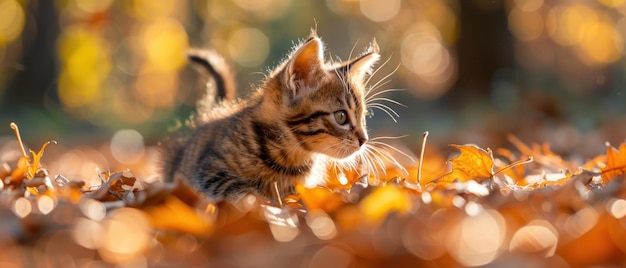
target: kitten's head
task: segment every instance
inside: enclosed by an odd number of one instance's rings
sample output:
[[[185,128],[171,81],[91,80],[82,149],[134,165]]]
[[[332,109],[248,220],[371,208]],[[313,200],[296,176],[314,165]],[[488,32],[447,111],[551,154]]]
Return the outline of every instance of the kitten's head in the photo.
[[[365,100],[366,90],[365,79],[370,73],[373,65],[379,58],[378,47],[374,41],[365,53],[354,59],[338,64],[327,64],[324,60],[324,54],[323,43],[313,32],[308,39],[295,49],[291,55],[281,67],[272,76],[279,85],[282,95],[280,114],[298,140],[301,148],[312,152],[324,154],[334,158],[342,159],[350,156],[359,151],[368,140],[365,118],[366,114]]]

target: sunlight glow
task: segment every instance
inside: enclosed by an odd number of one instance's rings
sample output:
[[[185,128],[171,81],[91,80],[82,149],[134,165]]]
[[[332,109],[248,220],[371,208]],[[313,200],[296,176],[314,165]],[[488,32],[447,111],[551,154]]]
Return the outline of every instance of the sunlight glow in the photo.
[[[101,84],[108,77],[111,67],[108,45],[107,41],[86,27],[78,26],[71,26],[64,30],[59,40],[58,51],[62,64],[62,69],[59,82],[58,91],[59,97],[64,106],[71,108],[86,106],[97,100],[101,94]]]
[[[520,8],[515,8],[509,13],[508,20],[509,28],[515,37],[523,41],[531,41],[536,39],[540,37],[543,32],[544,24],[543,18],[538,12],[532,11],[526,11]]]
[[[265,34],[256,28],[241,28],[234,31],[230,36],[228,42],[228,50],[232,58],[239,64],[245,67],[256,67],[265,61],[269,53],[270,43],[269,45],[269,40]]]
[[[79,204],[79,209],[80,207],[82,213],[88,218],[95,221],[101,221],[106,215],[106,209],[102,203],[98,201],[91,199],[82,199]]]
[[[355,265],[350,265],[353,260],[353,256],[348,252],[336,246],[328,245],[318,250],[311,258],[308,267],[315,268],[342,267],[352,267]]]
[[[334,238],[337,234],[337,230],[334,223],[333,219],[327,214],[322,210],[311,210],[306,216],[306,222],[313,232],[317,237],[323,240],[328,240]]]
[[[28,198],[22,197],[21,197],[14,201],[13,207],[13,211],[18,217],[23,218],[29,215],[32,211],[32,206],[31,202]]]
[[[20,36],[24,27],[25,21],[25,16],[24,11],[22,7],[18,1],[14,0],[0,0],[0,48],[10,43]]]
[[[273,224],[269,224],[270,230],[275,240],[281,242],[287,242],[291,241],[297,237],[299,233],[299,228],[293,226],[281,225]]]
[[[451,254],[461,265],[468,266],[477,266],[489,263],[495,259],[500,252],[500,248],[504,241],[504,236],[506,227],[504,219],[497,211],[491,210],[487,210],[477,216],[465,218],[453,228],[454,235],[449,236],[448,246]]]
[[[548,221],[542,220],[535,220],[530,222],[525,226],[516,231],[511,240],[509,250],[513,252],[518,251],[532,253],[537,252],[541,252],[544,257],[549,257],[553,256],[556,250],[558,242],[558,233],[552,225]]]
[[[40,212],[45,215],[49,214],[54,208],[56,204],[55,205],[55,200],[51,198],[52,197],[45,195],[43,195],[38,198],[37,202],[37,206]]]
[[[611,199],[607,204],[607,210],[610,214],[612,216],[618,219],[623,218],[626,214],[626,200],[622,199]]]
[[[400,10],[401,5],[401,1],[399,0],[377,1],[379,0],[360,0],[360,9],[363,14],[364,15],[371,20],[378,22],[387,21],[393,18],[397,15]]]
[[[110,216],[102,223],[102,235],[101,246],[97,249],[105,260],[115,263],[131,263],[144,258],[144,254],[150,245],[151,237],[151,230],[148,216],[142,211],[131,208],[121,208],[112,212]]]
[[[113,157],[118,161],[125,164],[130,164],[134,163],[138,161],[143,157],[145,150],[144,142],[143,137],[139,132],[133,129],[124,129],[116,132],[111,139],[110,147]]]
[[[80,245],[86,248],[91,249],[97,249],[101,245],[103,237],[102,236],[102,226],[99,222],[83,218],[80,218],[75,222],[72,234],[75,242]]]

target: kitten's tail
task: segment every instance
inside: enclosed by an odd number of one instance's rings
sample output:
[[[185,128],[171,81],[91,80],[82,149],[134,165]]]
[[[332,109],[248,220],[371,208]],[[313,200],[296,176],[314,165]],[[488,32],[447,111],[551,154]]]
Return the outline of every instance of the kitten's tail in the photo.
[[[203,97],[197,102],[197,114],[194,119],[188,122],[192,127],[197,122],[207,121],[209,112],[213,107],[215,103],[225,101],[227,102],[232,101],[236,98],[236,89],[234,75],[224,59],[215,51],[207,49],[192,49],[187,52],[188,59],[203,71],[208,73],[211,77],[206,84],[206,91]],[[162,172],[164,181],[172,181],[177,175],[182,176],[178,172],[180,164],[184,155],[184,151],[188,136],[188,134],[182,128],[162,143]]]
[[[236,97],[236,85],[233,73],[223,57],[213,50],[207,49],[190,49],[187,54],[189,60],[194,63],[209,74],[212,79],[207,82],[207,90],[205,98],[210,103],[224,101],[233,101]],[[199,108],[206,105],[199,105]],[[210,109],[212,107],[205,107]]]

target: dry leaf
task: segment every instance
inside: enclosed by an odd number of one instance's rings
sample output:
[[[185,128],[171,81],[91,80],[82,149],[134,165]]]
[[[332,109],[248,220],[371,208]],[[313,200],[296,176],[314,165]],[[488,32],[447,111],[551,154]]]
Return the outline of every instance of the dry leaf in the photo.
[[[296,189],[302,201],[305,205],[308,210],[314,210],[319,209],[323,210],[327,212],[331,212],[337,209],[344,203],[341,199],[341,197],[338,193],[332,192],[328,189],[322,188],[323,187],[307,188],[301,184],[296,185]]]
[[[412,209],[413,205],[410,198],[407,193],[396,186],[392,184],[388,184],[388,185],[375,188],[372,193],[360,202],[360,209],[368,223],[378,224],[388,215],[393,212],[407,213]]]
[[[452,171],[435,180],[438,187],[445,187],[456,180],[463,182],[470,180],[475,180],[480,181],[491,178],[493,175],[493,169],[494,161],[491,150],[485,150],[473,145],[449,145],[457,149],[462,153],[458,156],[450,160],[452,167]]]
[[[622,143],[618,150],[607,144],[606,165],[604,168],[601,168],[602,178],[605,184],[611,179],[620,175],[626,173],[626,143]]]
[[[186,204],[179,199],[173,196],[168,196],[163,204],[147,208],[146,211],[150,218],[151,225],[156,229],[174,231],[203,236],[209,235],[214,225],[210,219],[200,216],[196,210]]]

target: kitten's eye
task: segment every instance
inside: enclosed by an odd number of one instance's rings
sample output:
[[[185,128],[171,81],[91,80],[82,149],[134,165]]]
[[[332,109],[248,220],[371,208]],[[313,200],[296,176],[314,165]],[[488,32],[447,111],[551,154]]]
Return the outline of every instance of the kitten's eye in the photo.
[[[342,110],[341,110],[333,113],[334,118],[336,122],[340,125],[345,125],[347,122],[347,115],[346,111]]]

